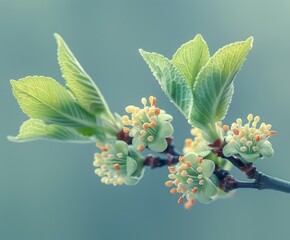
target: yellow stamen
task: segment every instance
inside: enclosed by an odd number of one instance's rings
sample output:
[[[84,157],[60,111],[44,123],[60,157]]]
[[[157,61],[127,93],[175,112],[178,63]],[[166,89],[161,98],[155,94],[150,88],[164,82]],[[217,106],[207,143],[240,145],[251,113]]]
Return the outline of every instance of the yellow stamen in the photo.
[[[141,102],[144,106],[145,107],[147,103],[147,99],[143,97],[141,100]]]
[[[253,120],[253,115],[251,114],[250,113],[247,117],[247,119],[249,122]]]
[[[130,132],[130,128],[126,127],[123,127],[123,132],[127,134]]]
[[[149,101],[151,105],[151,106],[155,106],[157,101],[156,97],[151,96],[149,97]]]

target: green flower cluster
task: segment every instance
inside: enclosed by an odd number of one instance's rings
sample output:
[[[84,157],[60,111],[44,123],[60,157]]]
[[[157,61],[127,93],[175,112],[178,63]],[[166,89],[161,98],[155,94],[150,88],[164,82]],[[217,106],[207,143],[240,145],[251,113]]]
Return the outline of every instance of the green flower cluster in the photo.
[[[143,173],[143,167],[144,159],[132,146],[128,146],[124,141],[120,141],[118,140],[112,144],[108,144],[104,146],[100,145],[96,145],[103,151],[95,154],[95,159],[93,163],[96,168],[95,173],[101,177],[101,182],[107,184],[111,184],[115,186],[124,184],[131,185],[137,184],[142,177]]]
[[[125,108],[126,112],[131,114],[131,119],[126,115],[122,117],[124,125],[130,126],[133,128],[124,127],[123,130],[125,133],[129,133],[129,136],[133,137],[132,145],[140,151],[143,151],[147,145],[149,149],[156,152],[163,152],[167,147],[167,143],[166,138],[172,136],[173,132],[173,128],[170,122],[172,121],[172,116],[166,113],[155,106],[157,101],[155,97],[151,96],[150,95],[149,100],[151,106],[147,106],[147,99],[142,97],[141,101],[144,106],[145,107],[141,109],[138,107],[131,105]]]
[[[227,134],[226,139],[226,144],[223,149],[223,153],[226,157],[235,156],[239,157],[247,163],[251,163],[259,158],[266,157],[272,157],[274,153],[272,146],[268,139],[268,138],[277,133],[275,131],[271,131],[271,125],[269,124],[261,123],[259,127],[257,125],[261,118],[257,116],[254,119],[252,114],[249,114],[247,118],[248,122],[244,125],[242,125],[242,119],[238,118],[235,123],[232,124],[231,129],[226,125],[223,127]]]
[[[185,197],[188,201],[183,206],[188,209],[195,203],[195,199],[203,203],[210,203],[213,199],[217,193],[217,188],[210,178],[212,175],[215,168],[214,162],[210,160],[204,159],[200,157],[195,153],[191,152],[179,158],[179,163],[175,166],[169,166],[168,168],[170,172],[168,176],[170,180],[165,183],[166,187],[170,187],[175,186],[169,191],[173,194],[180,193],[181,197],[178,199],[178,203],[182,203]]]

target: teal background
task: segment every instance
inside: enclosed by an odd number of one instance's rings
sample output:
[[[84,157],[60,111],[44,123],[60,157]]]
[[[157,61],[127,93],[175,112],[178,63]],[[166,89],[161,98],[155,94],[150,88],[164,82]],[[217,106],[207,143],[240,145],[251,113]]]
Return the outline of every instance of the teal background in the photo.
[[[176,203],[177,197],[170,194],[164,186],[168,174],[167,169],[146,170],[145,176],[136,187],[108,187],[100,183],[92,165],[93,155],[96,150],[94,144],[82,145],[41,141],[18,144],[7,141],[6,135],[16,135],[19,127],[27,118],[21,111],[11,92],[9,81],[30,75],[42,75],[54,77],[63,83],[56,57],[56,45],[52,34],[56,32],[63,36],[85,69],[93,77],[105,96],[112,110],[124,114],[123,108],[129,104],[137,104],[142,96],[158,95],[159,105],[174,116],[175,136],[176,145],[182,149],[184,138],[189,137],[189,126],[186,121],[164,95],[138,52],[138,48],[158,52],[170,57],[181,44],[190,40],[199,32],[203,35],[213,53],[219,48],[231,42],[243,40],[251,36],[255,36],[254,47],[235,82],[235,94],[225,123],[230,123],[238,117],[246,118],[248,113],[258,114],[265,122],[271,123],[278,134],[271,139],[276,152],[274,158],[261,160],[256,164],[259,169],[275,176],[290,180],[289,138],[290,111],[289,107],[290,97],[289,93],[290,81],[288,72],[290,63],[290,2],[286,0],[270,1],[260,0],[220,1],[161,1],[155,0],[133,1],[35,0],[0,0],[0,107],[1,111],[0,126],[0,240],[28,240],[127,239],[149,240],[162,239],[265,239],[289,239],[290,195],[274,191],[240,190],[230,199],[220,200],[208,205],[198,204],[188,212]],[[244,179],[240,173],[234,171],[240,179]]]

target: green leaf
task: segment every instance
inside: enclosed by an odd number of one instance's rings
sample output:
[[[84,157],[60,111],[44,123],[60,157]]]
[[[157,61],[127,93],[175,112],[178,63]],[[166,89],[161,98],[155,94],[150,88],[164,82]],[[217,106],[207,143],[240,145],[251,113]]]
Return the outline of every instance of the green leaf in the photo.
[[[79,106],[70,92],[52,78],[41,76],[30,76],[16,81],[11,79],[11,84],[13,89],[13,93],[22,109],[29,117],[42,120],[48,123],[50,123],[73,127],[96,127],[96,121],[95,116],[92,115]]]
[[[172,62],[190,84],[191,88],[193,87],[197,76],[201,68],[206,64],[210,57],[208,48],[206,43],[200,34],[198,34],[194,39],[182,45],[176,52],[173,57]]]
[[[62,71],[63,77],[66,81],[66,85],[73,94],[77,100],[80,105],[89,112],[98,116],[104,112],[110,113],[108,106],[100,91],[88,74],[84,70],[75,57],[61,36],[55,33],[55,37],[57,41],[58,49],[58,61]]]
[[[97,140],[91,137],[82,135],[76,130],[72,128],[57,125],[51,124],[45,124],[42,120],[34,119],[30,119],[23,123],[20,129],[18,136],[14,137],[10,136],[7,138],[11,141],[20,142],[32,141],[33,140],[42,139],[61,140],[61,141],[81,143],[90,142],[94,142]]]
[[[228,45],[217,51],[199,73],[193,88],[193,105],[190,118],[190,122],[195,126],[201,129],[205,132],[212,132],[208,135],[212,135],[206,139],[209,141],[214,141],[219,137],[214,123],[223,119],[227,112],[233,93],[233,81],[236,74],[240,69],[248,54],[252,46],[253,38],[250,38],[245,41],[235,43]]]
[[[192,105],[192,94],[190,86],[188,82],[177,69],[168,59],[161,55],[156,53],[150,53],[140,49],[140,53],[146,62],[149,66],[152,72],[155,77],[159,82],[162,88],[165,93],[185,116],[187,118],[188,118]]]

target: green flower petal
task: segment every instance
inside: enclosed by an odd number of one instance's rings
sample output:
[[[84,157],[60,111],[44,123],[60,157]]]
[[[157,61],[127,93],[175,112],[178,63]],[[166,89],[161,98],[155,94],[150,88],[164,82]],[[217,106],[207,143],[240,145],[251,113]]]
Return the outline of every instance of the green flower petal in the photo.
[[[172,136],[173,132],[173,127],[169,122],[165,121],[161,121],[159,122],[160,126],[159,124],[158,137],[160,138],[164,138]]]
[[[166,139],[162,138],[159,138],[157,139],[151,143],[148,144],[149,149],[155,152],[163,152],[167,147],[167,143]]]
[[[129,156],[138,162],[139,161],[144,161],[144,158],[143,157],[133,146],[129,145],[128,148],[129,152]]]
[[[139,140],[138,137],[134,137],[132,141],[132,144],[135,149],[139,149],[137,148],[141,145],[144,146],[144,142]]]
[[[206,151],[198,152],[198,155],[204,158],[205,157],[207,156],[212,152],[209,150]]]
[[[198,193],[197,195],[196,193],[196,199],[202,203],[207,204],[211,203],[213,200],[213,199],[207,196],[202,193]]]
[[[239,153],[235,146],[231,144],[226,144],[223,149],[223,154],[227,157],[229,157]]]
[[[138,183],[140,179],[135,177],[127,176],[128,177],[124,177],[124,180],[125,184],[130,185],[134,185]]]
[[[135,131],[139,132],[138,128],[136,127],[134,127],[130,130],[129,135],[130,137],[134,137],[133,132],[137,132]]]
[[[171,115],[167,114],[163,113],[165,114],[160,113],[159,117],[158,115],[158,120],[163,121],[167,121],[171,122],[173,119],[173,117]]]
[[[133,158],[129,157],[127,157],[126,163],[126,167],[127,175],[130,176],[136,171],[137,167],[137,163]]]
[[[213,201],[213,197],[217,194],[217,188],[215,184],[208,178],[206,179],[204,179],[204,184],[201,188],[196,194],[196,198],[201,202],[206,204],[211,202]]]
[[[128,156],[128,146],[126,142],[118,140],[119,141],[116,141],[114,145],[114,151],[115,149],[116,153],[121,153],[119,152],[123,153],[124,157]]]
[[[259,152],[265,157],[269,158],[273,156],[274,155],[274,151],[272,147],[270,146],[272,145],[267,145],[269,144],[262,146],[261,145],[260,150]]]
[[[252,163],[260,157],[260,154],[259,153],[249,154],[243,153],[239,153],[243,161],[244,160],[247,162]]]
[[[212,175],[215,168],[215,165],[213,161],[204,159],[200,165],[202,168],[203,169],[202,174],[203,174],[205,178],[209,178]]]
[[[195,170],[198,166],[198,162],[197,164],[196,160],[198,156],[199,155],[193,152],[190,152],[188,153],[184,156],[185,160],[185,162],[188,161],[192,163],[193,168],[195,168]]]

